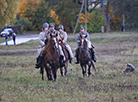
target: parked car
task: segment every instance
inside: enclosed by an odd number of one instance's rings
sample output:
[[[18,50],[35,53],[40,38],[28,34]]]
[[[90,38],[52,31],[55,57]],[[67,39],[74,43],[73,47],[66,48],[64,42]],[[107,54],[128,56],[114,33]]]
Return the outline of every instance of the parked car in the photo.
[[[12,36],[13,32],[14,31],[10,28],[7,28],[3,30],[0,34],[1,37],[5,37],[6,33],[8,36]]]

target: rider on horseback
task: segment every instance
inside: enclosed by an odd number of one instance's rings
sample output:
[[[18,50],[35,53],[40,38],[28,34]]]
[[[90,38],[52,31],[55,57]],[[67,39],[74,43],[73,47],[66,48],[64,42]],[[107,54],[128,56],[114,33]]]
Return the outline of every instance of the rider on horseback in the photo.
[[[70,63],[72,63],[73,53],[70,46],[67,42],[67,34],[64,30],[64,29],[63,25],[59,25],[58,28],[59,32],[58,33],[59,37],[58,35],[59,39],[62,39],[63,40],[63,44],[64,44],[69,53],[70,59]]]
[[[62,50],[62,47],[59,45],[60,58],[60,67],[66,66],[65,65],[65,56]],[[58,34],[58,31],[53,28],[55,27],[54,24],[51,23],[50,26],[50,28],[48,32],[48,35],[53,34]]]
[[[87,35],[88,48],[89,48],[91,53],[91,57],[94,62],[96,62],[95,54],[93,53],[95,53],[94,48],[95,47],[91,44],[89,34],[88,33],[84,31],[84,27],[82,26],[80,26],[80,33],[78,33],[76,37],[76,41],[78,45],[79,48],[80,38],[80,35],[84,36],[82,35]],[[77,61],[74,63],[78,64],[79,62],[79,57],[78,59],[79,54],[78,56],[79,49],[78,47],[75,52],[75,56]]]
[[[41,63],[43,62],[44,57],[46,53],[44,50],[46,45],[48,44],[48,40],[50,37],[50,33],[53,34],[53,33],[56,34],[57,32],[54,28],[54,24],[50,24],[50,28],[48,31],[49,25],[47,22],[43,24],[42,32],[40,32],[39,36],[39,40],[40,46],[38,50],[37,57],[37,65],[36,63],[35,68],[40,68],[41,67]],[[64,57],[65,59],[64,54],[60,46],[59,45],[60,57],[60,66],[65,66],[64,59],[63,61]]]

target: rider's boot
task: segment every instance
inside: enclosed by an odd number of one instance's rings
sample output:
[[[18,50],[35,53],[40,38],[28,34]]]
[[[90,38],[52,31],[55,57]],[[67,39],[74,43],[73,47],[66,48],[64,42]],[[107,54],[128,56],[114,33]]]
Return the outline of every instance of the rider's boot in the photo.
[[[59,59],[60,63],[60,67],[66,66],[65,65],[64,56],[60,55],[60,61]]]
[[[36,66],[35,64],[35,68],[39,69],[41,66],[41,64],[43,60],[43,56],[38,56]]]
[[[71,57],[69,62],[72,63],[72,59]]]
[[[46,55],[46,51],[42,51],[41,53],[37,58],[37,62],[35,66],[35,68],[39,69],[41,66],[42,61],[43,63],[44,57]]]
[[[76,60],[75,64],[79,64],[79,60],[77,56],[76,58]]]
[[[79,60],[78,55],[79,57],[78,52],[78,48],[75,52],[76,61],[75,64],[79,64]]]
[[[78,53],[75,54],[76,60],[75,64],[79,64],[79,62]]]
[[[95,52],[94,52],[93,48],[90,48],[92,60],[95,62],[96,62]]]

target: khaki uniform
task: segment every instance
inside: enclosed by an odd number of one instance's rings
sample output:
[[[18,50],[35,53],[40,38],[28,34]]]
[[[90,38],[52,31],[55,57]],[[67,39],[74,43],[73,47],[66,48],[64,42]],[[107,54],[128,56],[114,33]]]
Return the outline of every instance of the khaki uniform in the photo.
[[[67,42],[67,33],[64,31],[60,32],[58,32],[58,39],[63,39],[63,42],[65,46],[69,52],[70,56],[70,58],[73,58],[74,56],[70,46]]]
[[[41,52],[43,49],[45,45],[45,41],[47,38],[47,36],[48,30],[40,32],[39,37],[39,43],[40,45],[38,49],[37,50],[37,58],[41,53]]]
[[[87,35],[87,38],[88,48],[92,48],[92,46],[90,45],[92,45],[90,41],[90,38],[88,33],[84,31],[82,34],[82,32],[78,33],[76,37],[76,41],[79,47],[80,39],[80,34],[83,36]]]
[[[78,54],[80,41],[81,37],[80,39],[80,33],[82,36],[86,36],[87,34],[87,38],[86,42],[87,40],[87,45],[91,52],[91,56],[93,61],[96,62],[95,54],[93,53],[95,53],[93,45],[92,45],[90,40],[89,33],[88,33],[84,31],[85,32],[82,32],[78,33],[76,37],[76,41],[78,45],[78,47],[75,52],[74,55],[75,56],[77,60],[76,64],[80,63],[79,62],[78,56],[80,56]]]

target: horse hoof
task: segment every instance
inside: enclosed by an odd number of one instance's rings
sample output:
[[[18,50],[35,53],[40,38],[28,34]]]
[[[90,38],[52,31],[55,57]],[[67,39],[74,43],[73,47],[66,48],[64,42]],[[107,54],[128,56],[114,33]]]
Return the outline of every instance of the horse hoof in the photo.
[[[87,72],[85,75],[87,78],[89,76]]]

